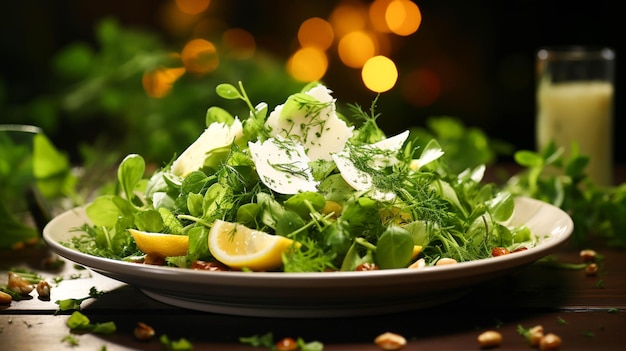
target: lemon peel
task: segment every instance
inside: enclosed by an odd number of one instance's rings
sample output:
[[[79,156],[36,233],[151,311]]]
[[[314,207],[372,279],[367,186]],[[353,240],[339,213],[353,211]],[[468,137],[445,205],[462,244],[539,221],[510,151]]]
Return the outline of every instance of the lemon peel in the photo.
[[[134,229],[128,229],[135,241],[139,249],[144,253],[150,255],[162,257],[179,256],[186,255],[189,244],[189,237],[185,235],[181,235],[147,232]]]
[[[293,240],[283,236],[275,235],[249,228],[241,224],[217,220],[213,224],[208,236],[208,243],[209,249],[214,258],[233,269],[239,270],[245,268],[255,271],[265,271],[279,268],[282,264],[282,255],[294,242]]]

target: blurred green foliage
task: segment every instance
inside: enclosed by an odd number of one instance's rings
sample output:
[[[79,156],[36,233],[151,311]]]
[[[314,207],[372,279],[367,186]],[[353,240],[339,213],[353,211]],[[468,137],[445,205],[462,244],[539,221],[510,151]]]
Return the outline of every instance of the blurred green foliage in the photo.
[[[248,113],[244,106],[232,104],[215,95],[215,86],[221,83],[245,82],[251,100],[262,99],[272,108],[290,94],[300,89],[304,84],[293,79],[288,75],[282,62],[258,50],[252,59],[244,60],[220,56],[218,69],[201,76],[185,73],[174,85],[170,94],[163,98],[151,98],[143,91],[142,78],[144,72],[164,67],[182,67],[181,60],[171,53],[180,52],[182,48],[167,44],[154,33],[123,27],[113,18],[106,18],[95,27],[96,47],[84,42],[75,42],[59,51],[51,60],[52,82],[48,92],[33,99],[23,106],[0,105],[3,121],[40,126],[60,148],[69,151],[75,163],[116,162],[128,153],[140,153],[148,161],[158,165],[164,163],[194,140],[205,128],[205,113],[210,106],[219,105],[234,113]],[[219,43],[214,43],[219,55],[220,51]]]
[[[423,148],[432,139],[436,139],[445,151],[444,157],[447,163],[453,172],[459,173],[466,169],[474,167],[481,164],[490,165],[494,164],[500,156],[508,156],[513,155],[515,149],[510,143],[487,136],[485,132],[479,128],[467,126],[458,118],[447,116],[437,116],[426,119],[426,127],[415,126],[410,129],[411,138],[415,140],[416,146]]]

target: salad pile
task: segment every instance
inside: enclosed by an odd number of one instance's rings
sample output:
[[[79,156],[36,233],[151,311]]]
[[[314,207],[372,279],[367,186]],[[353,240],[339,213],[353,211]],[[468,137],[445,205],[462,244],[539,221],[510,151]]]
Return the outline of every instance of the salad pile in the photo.
[[[184,250],[161,259],[161,264],[185,268],[198,267],[198,262],[221,264],[227,269],[256,270],[249,267],[229,267],[228,262],[220,262],[212,250],[210,236],[228,229],[229,239],[236,247],[239,232],[285,237],[275,265],[263,270],[293,272],[314,272],[404,268],[415,264],[434,265],[442,259],[462,262],[492,257],[494,251],[511,252],[533,247],[538,239],[525,226],[510,227],[505,224],[514,212],[514,198],[509,192],[483,181],[485,166],[453,173],[445,162],[444,152],[436,140],[431,140],[423,147],[416,147],[408,131],[389,137],[377,126],[376,98],[367,112],[354,103],[347,106],[352,116],[340,115],[330,89],[318,82],[308,85],[271,111],[266,103],[252,104],[242,85],[220,84],[215,90],[221,98],[244,101],[250,115],[241,119],[218,107],[209,107],[206,117],[206,128],[196,141],[165,165],[147,177],[144,159],[138,154],[130,154],[119,164],[116,194],[100,195],[85,208],[92,223],[81,226],[79,234],[65,245],[92,255],[136,262],[155,262],[154,254],[141,251],[132,233],[163,233],[172,236],[186,236]]]

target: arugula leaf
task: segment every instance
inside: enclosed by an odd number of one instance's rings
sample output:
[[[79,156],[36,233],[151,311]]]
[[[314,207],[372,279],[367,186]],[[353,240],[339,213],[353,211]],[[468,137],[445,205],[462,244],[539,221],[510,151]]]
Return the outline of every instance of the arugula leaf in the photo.
[[[145,161],[140,155],[134,154],[130,154],[124,158],[118,168],[118,180],[123,192],[126,196],[126,200],[132,203],[135,198],[134,193],[135,188],[142,179],[145,172]]]

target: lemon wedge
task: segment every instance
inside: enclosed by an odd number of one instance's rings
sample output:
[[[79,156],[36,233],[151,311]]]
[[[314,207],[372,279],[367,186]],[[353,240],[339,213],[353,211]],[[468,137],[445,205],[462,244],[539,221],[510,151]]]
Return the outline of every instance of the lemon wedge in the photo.
[[[269,234],[265,232],[255,230],[247,227],[241,224],[219,220],[215,220],[209,233],[208,240],[208,244],[210,252],[217,260],[233,269],[238,269],[247,268],[254,271],[265,271],[277,268],[282,265],[282,253],[286,251],[293,242],[293,240],[282,236]]]
[[[423,248],[421,245],[414,245],[412,255],[412,259],[415,259],[421,252]]]
[[[162,257],[179,256],[186,255],[189,244],[189,237],[185,235],[179,235],[147,232],[134,229],[128,229],[135,241],[139,249],[145,254]]]

